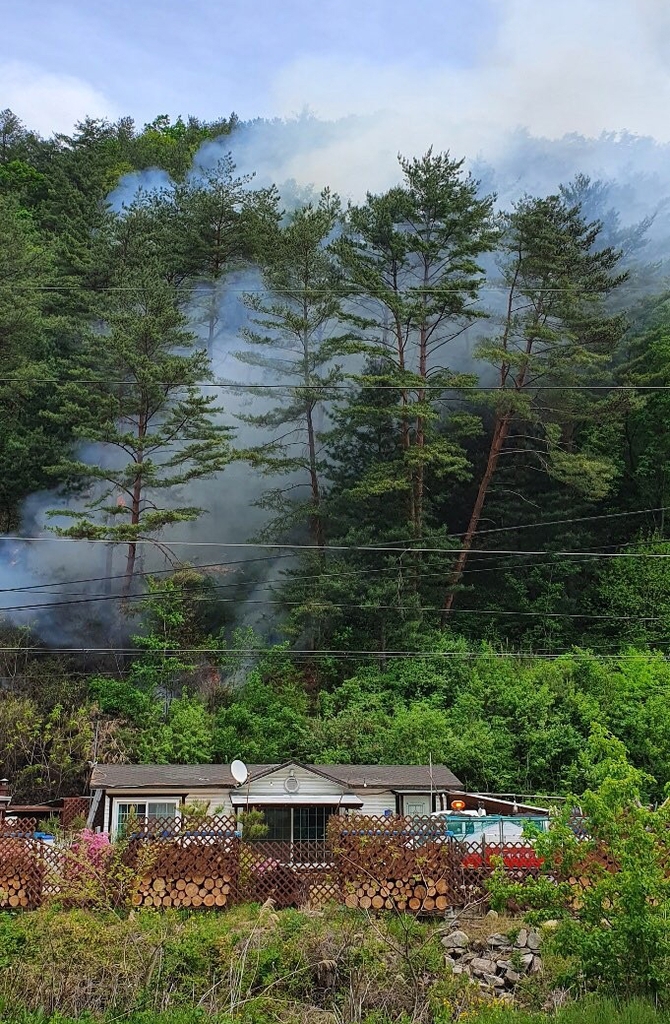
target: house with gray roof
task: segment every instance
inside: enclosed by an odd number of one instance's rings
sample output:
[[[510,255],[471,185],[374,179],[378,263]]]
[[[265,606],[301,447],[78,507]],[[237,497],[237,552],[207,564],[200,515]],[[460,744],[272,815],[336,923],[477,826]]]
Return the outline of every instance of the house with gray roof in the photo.
[[[291,760],[280,764],[248,765],[248,778],[242,783],[235,780],[230,765],[169,765],[101,764],[93,766],[90,781],[92,797],[88,823],[115,835],[131,815],[146,822],[179,816],[183,807],[196,802],[211,814],[233,815],[247,809],[258,809],[263,812],[270,839],[295,841],[323,839],[329,816],[350,812],[375,816],[403,815],[420,816],[448,809],[454,799],[460,800],[467,809],[486,809],[486,798],[464,793],[461,781],[444,765],[317,765]],[[512,813],[512,804],[507,805],[507,811],[498,800],[498,808],[490,808],[489,813]],[[514,814],[526,810],[515,806]]]

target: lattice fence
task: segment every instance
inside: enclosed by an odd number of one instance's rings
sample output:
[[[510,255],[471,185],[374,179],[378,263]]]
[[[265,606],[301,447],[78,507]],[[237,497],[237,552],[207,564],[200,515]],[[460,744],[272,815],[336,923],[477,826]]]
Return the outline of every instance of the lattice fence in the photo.
[[[493,847],[482,841],[465,843],[445,836],[444,824],[430,818],[331,816],[324,839],[308,841],[243,840],[234,817],[154,820],[148,825],[131,825],[115,852],[133,883],[128,897],[134,906],[221,909],[231,904],[272,900],[278,908],[335,901],[370,910],[392,909],[420,914],[434,914],[486,898],[485,883],[498,856],[511,876],[519,879],[538,874],[542,866],[533,849],[525,842]],[[62,838],[51,845],[36,837],[34,821],[0,829],[0,907],[33,908],[48,898],[72,899],[71,876],[87,875],[77,837]],[[115,861],[110,851],[106,861],[104,857],[90,864],[91,877]],[[107,888],[115,884],[112,874],[106,880]]]
[[[237,899],[240,864],[240,841],[236,820],[232,817],[214,816],[191,821],[180,819],[169,819],[151,822],[150,827],[144,827],[126,836],[127,848],[124,855],[124,862],[138,872],[139,880],[137,890],[132,897],[133,904],[139,906],[196,908],[201,907],[223,907]]]
[[[462,865],[464,855],[469,848],[435,832],[435,820],[399,817],[374,818],[362,815],[354,817],[331,818],[328,827],[329,839],[334,855],[339,893],[347,906],[428,913],[440,912],[464,902],[465,877]]]

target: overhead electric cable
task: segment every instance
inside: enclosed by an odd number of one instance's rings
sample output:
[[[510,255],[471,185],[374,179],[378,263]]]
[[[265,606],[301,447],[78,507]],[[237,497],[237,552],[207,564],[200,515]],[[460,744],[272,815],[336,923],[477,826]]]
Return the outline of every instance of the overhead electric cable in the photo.
[[[609,513],[556,520],[552,520],[483,529],[477,531],[477,536],[486,533],[501,532],[614,518],[644,514],[669,510],[670,506],[659,506],[619,513]],[[293,557],[290,552],[285,554],[270,554],[251,558],[187,565],[151,570],[138,570],[133,573],[133,578],[156,576],[192,569],[196,572],[207,569],[250,564]],[[126,579],[128,574],[123,573],[113,575],[90,577],[71,580],[61,580],[15,587],[0,588],[0,593],[11,593],[26,592],[50,588]],[[390,572],[397,572],[399,567],[395,565],[377,569],[365,568],[351,571],[326,573],[304,574],[292,577],[293,580],[320,579],[333,577]],[[255,587],[262,587],[282,580],[253,581]],[[217,585],[216,589],[239,587],[239,582],[229,584]],[[413,538],[391,542],[398,545],[405,545],[412,542]],[[469,572],[494,571],[495,566],[486,569],[468,570]],[[451,533],[446,536],[455,538],[463,535],[458,533]],[[443,574],[423,573],[422,578]],[[405,553],[406,547],[398,546],[398,553]],[[7,536],[0,535],[0,541],[11,539]],[[474,550],[479,554],[488,554],[480,549]],[[28,541],[36,538],[25,537]],[[108,541],[108,543],[128,543]]]
[[[323,657],[332,658],[372,657],[377,659],[400,658],[462,658],[467,659],[488,658],[545,659],[555,660],[569,655],[577,659],[591,656],[591,646],[578,650],[574,647],[550,652],[519,651],[469,652],[450,651],[446,652],[393,650],[387,651],[353,650],[349,651],[336,649],[317,651],[301,649],[295,650],[286,649],[284,653],[289,657],[302,656],[312,659]],[[35,648],[0,646],[0,653],[18,653],[48,656],[74,654],[107,654],[111,655],[126,654],[140,654],[165,658],[167,654],[177,655],[190,654],[232,656],[272,653],[270,647],[245,648],[234,648],[218,651],[202,648],[184,648],[178,647],[155,650],[137,647],[85,647]],[[651,655],[654,651],[643,651],[633,654],[625,654],[614,650],[600,656],[623,660],[637,660]]]
[[[175,381],[149,381],[141,383],[133,380],[109,380],[42,377],[0,377],[0,383],[25,383],[93,385],[105,387],[112,385],[131,387],[147,386],[158,387],[171,387],[228,388],[243,391],[247,390],[328,391],[348,391],[362,387],[373,391],[423,391],[499,392],[503,394],[515,394],[527,389],[501,388],[495,385],[450,383],[436,385],[420,380],[394,385],[377,385],[360,380],[347,384],[313,383],[307,384],[235,382],[218,382],[204,381],[175,385]],[[575,384],[555,385],[543,385],[539,382],[534,390],[563,392],[580,391],[605,391],[611,393],[633,391],[645,391],[662,392],[670,389],[670,385]]]
[[[556,549],[558,550],[534,549],[529,550],[422,547],[403,547],[364,545],[322,545],[279,542],[267,543],[212,541],[188,541],[170,540],[169,547],[254,549],[328,552],[407,553],[440,554],[454,556],[466,552],[472,557],[490,557],[494,556],[519,557],[546,556],[592,558],[640,558],[663,559],[670,558],[670,552],[611,552]],[[144,538],[111,539],[55,536],[51,537],[29,537],[5,534],[1,539],[14,543],[67,543],[135,545],[155,545],[157,541]]]
[[[667,616],[651,616],[591,613],[551,612],[544,611],[462,608],[457,607],[452,610],[452,615],[470,615],[493,618],[503,616],[643,622],[667,621]],[[365,611],[373,613],[382,610],[399,611],[399,604],[335,602],[312,595],[304,601],[293,601],[247,598],[238,596],[229,598],[216,598],[217,604],[254,605],[273,607],[302,607],[308,602],[312,608],[325,612],[329,609],[343,609]],[[155,597],[171,595],[174,591],[164,590],[151,593],[125,595],[121,594],[87,595],[55,601],[15,605],[0,605],[0,613],[46,609],[52,610],[64,607],[114,601],[145,601]],[[191,594],[186,587],[181,590],[181,594],[188,594],[190,601],[211,602],[210,591],[218,589],[216,585],[203,594]],[[422,605],[418,611],[423,612],[443,612],[443,606]]]

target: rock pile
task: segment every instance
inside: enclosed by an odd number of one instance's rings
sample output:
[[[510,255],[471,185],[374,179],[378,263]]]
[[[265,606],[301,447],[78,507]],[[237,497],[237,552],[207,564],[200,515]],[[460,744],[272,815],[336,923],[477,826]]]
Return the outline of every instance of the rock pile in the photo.
[[[473,939],[453,921],[451,930],[442,936],[441,942],[445,950],[445,965],[456,975],[465,975],[479,984],[481,988],[500,996],[513,991],[524,976],[541,973],[543,968],[540,952],[541,939],[539,933],[524,927],[520,928],[515,938],[496,932],[483,939]]]

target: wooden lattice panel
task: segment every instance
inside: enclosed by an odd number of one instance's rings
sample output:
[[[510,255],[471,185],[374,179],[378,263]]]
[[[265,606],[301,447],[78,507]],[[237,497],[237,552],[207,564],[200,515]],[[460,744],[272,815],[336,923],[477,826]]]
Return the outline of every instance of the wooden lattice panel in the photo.
[[[44,871],[44,862],[40,856],[39,841],[30,839],[0,836],[0,907],[14,909],[33,909],[39,906],[42,898]]]
[[[465,843],[446,837],[431,818],[373,817],[359,815],[330,817],[326,840],[279,842],[266,840],[242,841],[234,817],[156,820],[147,825],[131,825],[123,841],[123,861],[139,878],[131,898],[134,905],[151,907],[222,908],[233,903],[272,901],[279,907],[319,904],[334,900],[366,910],[392,909],[420,914],[442,913],[449,908],[487,899],[486,882],[500,858],[510,878],[521,879],[541,872],[542,862],[526,842],[492,846],[482,841]],[[68,887],[68,864],[76,874],[81,866],[69,847],[77,835],[48,844],[33,835],[34,823],[24,822],[10,826],[5,822],[0,829],[0,907],[37,907],[44,898],[62,898]]]
[[[142,871],[142,876],[132,900],[134,905],[155,907],[222,908],[237,898],[239,863],[239,841],[235,819],[216,816],[193,821],[174,819],[154,822],[129,836],[125,860],[128,865]]]
[[[241,843],[240,858],[240,880],[238,898],[240,902],[262,902],[271,898],[277,907],[301,906],[308,903],[321,904],[336,899],[338,894],[332,854],[326,841],[322,840],[287,842],[262,840]]]

